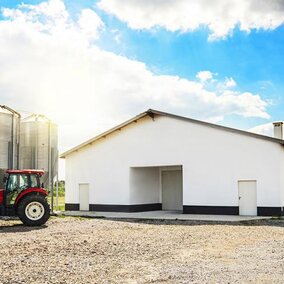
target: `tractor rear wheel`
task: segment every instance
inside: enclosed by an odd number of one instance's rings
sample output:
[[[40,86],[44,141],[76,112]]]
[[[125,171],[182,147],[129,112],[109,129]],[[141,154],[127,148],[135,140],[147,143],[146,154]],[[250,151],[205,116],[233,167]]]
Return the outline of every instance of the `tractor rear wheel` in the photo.
[[[40,195],[36,195],[32,194],[34,195],[29,195],[23,198],[20,202],[17,209],[17,213],[20,219],[24,224],[24,225],[31,226],[40,226],[46,223],[50,216],[50,208],[46,199],[46,198]]]

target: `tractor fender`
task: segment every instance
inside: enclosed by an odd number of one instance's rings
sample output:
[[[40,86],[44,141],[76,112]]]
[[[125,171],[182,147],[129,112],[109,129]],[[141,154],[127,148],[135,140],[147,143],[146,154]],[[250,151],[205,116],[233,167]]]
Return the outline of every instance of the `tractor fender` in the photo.
[[[37,195],[41,195],[45,197],[48,195],[47,191],[41,188],[30,188],[28,189],[27,189],[20,193],[17,197],[15,201],[15,207],[17,207],[17,206],[22,199],[28,195],[36,194]]]

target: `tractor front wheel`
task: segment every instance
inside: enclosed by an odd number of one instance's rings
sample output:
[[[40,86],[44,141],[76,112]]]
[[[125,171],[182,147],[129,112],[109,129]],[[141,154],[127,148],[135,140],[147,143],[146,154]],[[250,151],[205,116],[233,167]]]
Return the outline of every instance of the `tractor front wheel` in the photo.
[[[50,216],[50,208],[46,199],[46,198],[40,195],[29,195],[25,197],[20,201],[20,202],[17,209],[17,213],[20,219],[24,224],[24,225],[31,226],[40,226],[46,223]]]

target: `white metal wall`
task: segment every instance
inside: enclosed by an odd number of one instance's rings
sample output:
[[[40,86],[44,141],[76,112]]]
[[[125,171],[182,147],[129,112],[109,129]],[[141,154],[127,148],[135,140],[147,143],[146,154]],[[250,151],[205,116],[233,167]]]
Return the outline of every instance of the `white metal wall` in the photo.
[[[131,167],[154,167],[176,165],[183,165],[183,205],[238,206],[238,180],[257,180],[257,206],[284,206],[284,148],[279,144],[264,140],[225,131],[172,118],[155,116],[154,121],[149,117],[140,120],[82,149],[67,156],[66,161],[66,203],[78,203],[78,183],[90,183],[90,203],[97,204],[138,204],[142,202],[155,203],[157,199],[154,193],[149,196],[140,196],[138,191],[130,192],[131,182]]]
[[[130,171],[130,204],[138,204],[157,203],[161,203],[160,196],[160,172],[158,167],[145,167],[141,168],[131,168]]]

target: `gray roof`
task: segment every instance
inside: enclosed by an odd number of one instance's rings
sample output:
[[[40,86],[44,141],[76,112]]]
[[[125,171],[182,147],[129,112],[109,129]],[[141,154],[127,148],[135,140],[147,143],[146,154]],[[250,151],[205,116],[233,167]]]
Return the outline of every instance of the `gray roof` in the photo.
[[[61,154],[59,158],[64,158],[73,152],[77,151],[85,146],[90,145],[94,142],[102,138],[104,138],[115,131],[119,130],[124,127],[144,117],[149,116],[154,118],[155,115],[168,117],[181,120],[186,121],[205,126],[230,132],[248,136],[258,139],[260,139],[284,145],[284,140],[271,137],[253,133],[246,131],[228,127],[219,125],[198,120],[173,114],[152,109],[146,111],[124,122],[124,123],[120,124],[113,128],[96,136]]]

